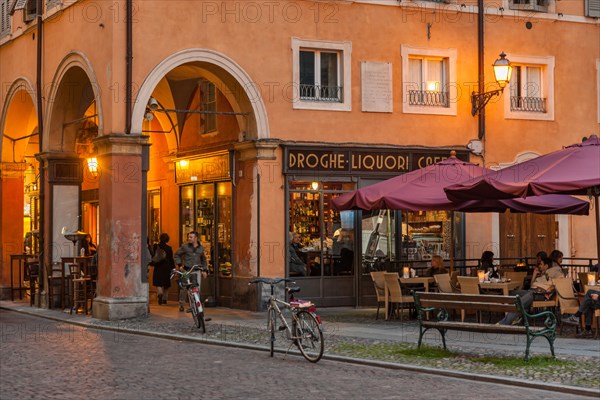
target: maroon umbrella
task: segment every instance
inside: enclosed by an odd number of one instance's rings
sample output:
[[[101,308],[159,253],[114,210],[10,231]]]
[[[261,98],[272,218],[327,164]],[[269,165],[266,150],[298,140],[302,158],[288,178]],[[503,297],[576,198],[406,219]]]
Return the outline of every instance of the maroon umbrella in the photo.
[[[600,258],[600,220],[598,196],[600,195],[600,139],[595,134],[584,142],[572,145],[551,153],[487,174],[472,181],[457,183],[445,189],[449,198],[456,201],[466,201],[473,199],[525,197],[552,193],[563,194],[589,195],[595,197],[596,207],[596,224],[598,257]]]
[[[503,212],[508,209],[515,212],[529,212],[545,214],[567,214],[588,215],[590,203],[570,196],[556,195],[532,197],[527,199],[478,200],[452,201],[447,198],[444,188],[450,185],[475,180],[491,171],[473,164],[451,157],[436,164],[395,177],[338,197],[333,200],[333,206],[339,210],[361,209],[365,210],[386,209],[417,211],[440,210],[474,212]]]

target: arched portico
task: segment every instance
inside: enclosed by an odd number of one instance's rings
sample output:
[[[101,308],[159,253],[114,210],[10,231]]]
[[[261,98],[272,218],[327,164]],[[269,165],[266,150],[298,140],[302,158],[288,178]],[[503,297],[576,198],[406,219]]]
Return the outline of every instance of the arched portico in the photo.
[[[27,77],[20,77],[13,82],[8,90],[0,116],[0,151],[1,157],[0,170],[2,175],[0,181],[0,210],[2,223],[0,229],[1,258],[0,281],[0,298],[10,298],[10,271],[11,265],[10,256],[33,252],[33,245],[37,243],[37,237],[24,248],[24,229],[31,231],[35,229],[37,210],[36,194],[37,189],[36,178],[38,169],[34,154],[39,151],[39,138],[37,126],[37,116],[35,102],[35,93],[32,82]],[[24,194],[27,187],[28,197]]]
[[[211,49],[192,48],[180,51],[166,58],[151,71],[144,81],[138,93],[132,116],[132,133],[141,134],[147,104],[151,96],[161,81],[169,72],[182,65],[198,63],[207,78],[227,89],[222,91],[235,112],[243,113],[248,112],[247,121],[243,120],[243,116],[238,116],[238,124],[242,130],[246,130],[246,139],[261,139],[270,137],[269,127],[266,110],[260,91],[247,73],[234,61],[223,54]]]

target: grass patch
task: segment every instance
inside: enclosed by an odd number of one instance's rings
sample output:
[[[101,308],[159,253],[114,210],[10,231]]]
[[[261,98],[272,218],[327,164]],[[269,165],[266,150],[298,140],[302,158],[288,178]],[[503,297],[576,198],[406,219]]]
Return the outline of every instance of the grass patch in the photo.
[[[331,350],[336,353],[348,354],[354,357],[377,358],[391,358],[398,357],[421,358],[430,359],[455,357],[457,354],[439,347],[431,347],[423,345],[419,350],[413,345],[402,343],[384,343],[365,345],[367,344],[349,343],[342,343],[334,346]]]
[[[500,357],[486,356],[484,357],[474,357],[472,360],[476,362],[487,364],[491,364],[499,368],[506,369],[512,369],[522,367],[541,369],[549,367],[558,367],[577,366],[577,363],[563,360],[554,359],[550,356],[532,357],[527,363],[523,357]]]

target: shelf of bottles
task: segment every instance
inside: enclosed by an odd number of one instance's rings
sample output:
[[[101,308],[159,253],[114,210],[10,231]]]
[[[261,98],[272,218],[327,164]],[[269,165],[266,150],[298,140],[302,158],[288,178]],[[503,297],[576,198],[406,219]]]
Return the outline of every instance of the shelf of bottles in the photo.
[[[321,230],[320,223],[320,206],[319,201],[320,197],[319,193],[292,193],[292,201],[291,208],[292,208],[290,224],[294,232],[299,233],[302,237],[303,241],[302,245],[308,244],[312,239],[319,238]]]
[[[446,211],[420,211],[418,212],[408,212],[403,214],[403,234],[404,240],[402,257],[409,260],[430,260],[433,255],[439,255],[446,259],[449,257],[450,241],[451,213]]]

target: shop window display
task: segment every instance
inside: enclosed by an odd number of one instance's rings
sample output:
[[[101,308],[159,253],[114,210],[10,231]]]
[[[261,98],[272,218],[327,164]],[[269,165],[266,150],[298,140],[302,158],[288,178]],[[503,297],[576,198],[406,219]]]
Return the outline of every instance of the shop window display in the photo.
[[[331,200],[346,191],[354,189],[354,183],[329,182],[292,181],[289,187],[289,230],[300,235],[300,241],[298,247],[298,255],[306,264],[307,276],[323,276],[352,275],[354,271],[354,211],[340,213],[332,208]]]

